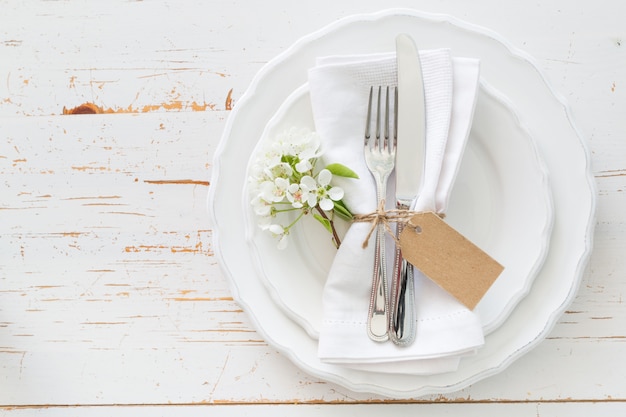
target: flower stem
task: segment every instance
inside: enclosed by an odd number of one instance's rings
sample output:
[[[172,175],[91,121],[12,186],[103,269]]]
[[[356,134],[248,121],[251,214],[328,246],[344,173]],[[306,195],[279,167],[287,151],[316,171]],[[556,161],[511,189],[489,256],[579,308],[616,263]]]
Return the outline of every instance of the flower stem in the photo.
[[[294,211],[299,210],[303,210],[300,208],[289,208],[287,209],[278,209],[274,210],[274,213],[281,213]]]
[[[327,216],[325,212],[321,209],[319,205],[318,205],[314,207],[322,217],[329,221],[332,230],[333,242],[338,249],[341,244],[341,241],[336,231],[334,221]]]
[[[286,227],[285,228],[287,231],[292,227],[304,216],[305,212],[303,210],[294,221]]]

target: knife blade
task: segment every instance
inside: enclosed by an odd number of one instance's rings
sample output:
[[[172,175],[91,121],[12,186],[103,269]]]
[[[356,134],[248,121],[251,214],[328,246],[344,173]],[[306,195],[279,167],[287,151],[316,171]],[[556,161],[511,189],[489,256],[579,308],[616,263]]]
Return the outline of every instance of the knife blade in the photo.
[[[422,71],[418,50],[413,39],[408,34],[400,34],[396,38],[398,89],[398,114],[396,160],[395,170],[396,176],[396,208],[400,210],[409,210],[412,202],[417,196],[422,182],[425,159],[425,101]],[[402,256],[401,249],[396,246],[391,293],[391,309],[389,331],[391,340],[398,345],[409,345],[415,340],[416,326],[413,267]],[[398,236],[405,225],[398,223],[396,232]]]

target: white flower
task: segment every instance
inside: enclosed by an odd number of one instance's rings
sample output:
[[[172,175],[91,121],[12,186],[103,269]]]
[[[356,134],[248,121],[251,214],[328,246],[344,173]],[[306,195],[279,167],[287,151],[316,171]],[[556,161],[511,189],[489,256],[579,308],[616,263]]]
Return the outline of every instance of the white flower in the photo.
[[[279,238],[279,241],[277,247],[280,250],[284,249],[287,247],[288,243],[287,234],[283,227],[277,224],[271,224],[268,229],[270,233],[272,233],[274,236]]]
[[[259,195],[258,195],[251,200],[251,204],[256,215],[263,217],[271,215],[272,204],[268,201],[264,199]]]
[[[310,207],[314,207],[318,202],[321,209],[327,211],[331,210],[335,207],[333,201],[338,201],[342,199],[344,195],[344,192],[342,188],[335,186],[336,187],[329,186],[332,179],[332,174],[328,169],[323,169],[318,175],[317,182],[314,178],[306,176],[302,178],[301,183],[310,191],[308,195],[307,201]]]
[[[281,162],[282,155],[279,149],[271,144],[266,146],[259,152],[259,156],[257,160],[259,162],[266,166],[271,167],[277,165]]]
[[[267,216],[259,216],[258,219],[257,223],[260,229],[266,231],[264,230],[268,230],[270,226],[273,219],[274,218],[270,215],[265,215]]]
[[[319,135],[315,132],[313,132],[306,128],[299,128],[293,127],[278,134],[272,148],[277,152],[283,155],[297,156],[302,160],[314,158],[320,156],[319,152],[320,142]]]
[[[292,207],[297,208],[302,208],[307,200],[309,192],[304,186],[304,188],[299,184],[291,183],[287,189],[286,196],[289,202],[292,203]]]
[[[318,187],[317,181],[311,176],[302,176],[300,183],[300,188],[307,191],[306,200],[307,203],[311,208],[316,206],[318,202],[318,195],[317,191]]]
[[[332,180],[332,173],[327,169],[322,169],[318,175],[318,181],[320,185],[325,187],[325,186],[329,185],[331,180]]]
[[[338,201],[342,199],[344,196],[344,191],[341,187],[335,186],[333,187],[332,187],[327,191],[327,195],[330,199],[334,201]]]
[[[286,130],[274,137],[272,141],[257,151],[257,158],[250,167],[248,183],[251,206],[258,219],[258,226],[278,239],[278,248],[283,249],[287,246],[290,229],[302,216],[312,213],[311,209],[331,211],[335,208],[334,202],[342,199],[344,194],[343,189],[330,185],[333,174],[326,168],[315,175],[317,159],[321,155],[319,135],[306,128],[294,128]],[[285,220],[285,225],[278,224]]]
[[[320,140],[318,134],[313,132],[309,132],[306,136],[303,137],[304,139],[300,144],[297,154],[301,160],[308,160],[320,157],[321,156],[320,147]]]
[[[293,175],[293,170],[289,164],[284,162],[280,162],[280,163],[267,167],[264,172],[269,178],[275,178],[279,177],[284,178],[288,178]]]
[[[343,190],[338,187],[334,187],[327,191],[325,196],[319,200],[319,204],[322,209],[326,211],[331,211],[334,207],[334,201],[340,200],[343,195]],[[337,196],[341,195],[341,197]]]
[[[312,169],[313,167],[311,162],[310,159],[304,159],[306,160],[302,160],[295,165],[296,170],[300,173],[304,173]]]
[[[268,202],[280,202],[285,198],[287,189],[289,185],[289,180],[280,177],[272,181],[265,181],[259,185],[259,189],[261,198]]]

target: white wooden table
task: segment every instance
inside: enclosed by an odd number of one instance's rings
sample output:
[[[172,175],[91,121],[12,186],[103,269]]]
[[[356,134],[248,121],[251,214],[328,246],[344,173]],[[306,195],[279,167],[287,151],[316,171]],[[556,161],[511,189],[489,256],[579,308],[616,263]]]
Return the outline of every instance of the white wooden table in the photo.
[[[201,415],[315,415],[323,413],[370,415],[559,416],[626,415],[626,256],[626,45],[625,4],[619,0],[583,1],[562,0],[529,2],[372,0],[292,2],[286,0],[248,1],[30,1],[1,0],[0,12],[0,416]],[[501,373],[459,392],[400,401],[350,391],[307,375],[271,347],[254,330],[245,312],[233,301],[228,284],[215,260],[206,206],[214,152],[230,111],[261,66],[302,36],[344,16],[375,11],[390,7],[407,7],[448,14],[491,29],[534,57],[552,85],[570,102],[576,122],[590,146],[599,195],[594,250],[577,297],[545,341]],[[88,102],[101,114],[63,115]]]

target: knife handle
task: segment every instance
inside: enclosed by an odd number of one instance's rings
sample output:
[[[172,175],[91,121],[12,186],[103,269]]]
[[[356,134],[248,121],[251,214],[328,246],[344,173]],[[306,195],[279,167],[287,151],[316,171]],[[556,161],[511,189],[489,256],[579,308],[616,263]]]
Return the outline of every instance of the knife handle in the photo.
[[[414,279],[413,266],[404,259],[400,247],[396,244],[393,273],[391,297],[391,307],[389,328],[390,338],[395,344],[402,346],[407,346],[414,342],[416,331],[416,320],[415,297]],[[404,223],[397,223],[396,237],[398,237],[404,228]]]

